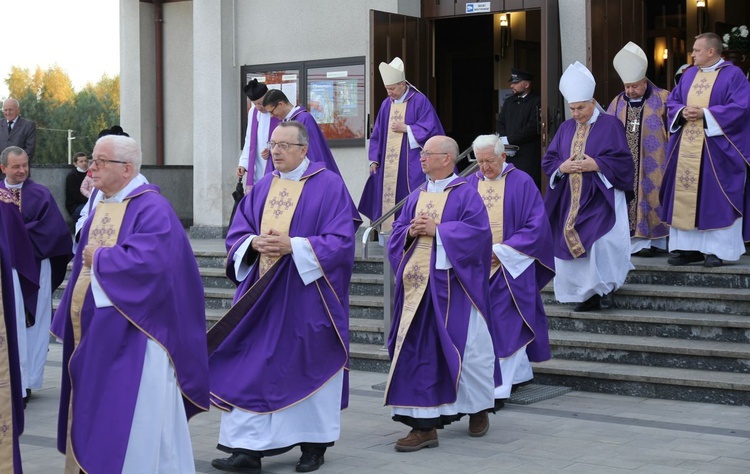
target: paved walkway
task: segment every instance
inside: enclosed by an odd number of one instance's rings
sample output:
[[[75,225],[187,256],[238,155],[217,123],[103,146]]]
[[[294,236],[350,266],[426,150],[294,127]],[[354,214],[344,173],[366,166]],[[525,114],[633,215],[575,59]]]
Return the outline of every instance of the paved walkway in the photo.
[[[575,392],[525,406],[510,404],[493,416],[489,433],[484,438],[470,438],[467,433],[467,419],[439,431],[440,447],[413,453],[396,453],[393,448],[395,441],[406,433],[407,428],[390,420],[388,409],[382,406],[382,392],[371,388],[385,381],[385,374],[352,372],[350,406],[343,414],[341,440],[326,453],[326,463],[318,472],[367,474],[396,473],[420,474],[437,473],[637,473],[679,474],[696,473],[747,474],[750,470],[750,408]],[[26,430],[21,439],[24,473],[45,474],[63,472],[64,458],[56,450],[56,426],[61,370],[61,345],[52,343],[45,375],[45,388],[34,393],[26,411]],[[196,466],[198,473],[219,473],[210,466],[210,460],[221,455],[215,448],[218,435],[219,411],[197,415],[190,423]],[[283,455],[263,460],[264,473],[293,473],[300,451],[294,450]]]

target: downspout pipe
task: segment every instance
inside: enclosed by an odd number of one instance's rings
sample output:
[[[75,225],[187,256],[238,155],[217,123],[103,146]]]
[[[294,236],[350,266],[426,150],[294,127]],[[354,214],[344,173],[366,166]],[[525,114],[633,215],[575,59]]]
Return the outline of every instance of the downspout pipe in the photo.
[[[163,167],[165,163],[164,156],[164,103],[163,54],[163,0],[153,0],[155,25],[155,96],[156,114],[156,164]]]

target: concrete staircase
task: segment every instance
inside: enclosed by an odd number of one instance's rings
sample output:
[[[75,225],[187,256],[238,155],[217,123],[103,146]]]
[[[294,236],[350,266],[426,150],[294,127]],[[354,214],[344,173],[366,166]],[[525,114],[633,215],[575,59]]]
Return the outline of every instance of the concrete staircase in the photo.
[[[666,263],[667,255],[650,259],[633,257],[636,269],[630,273],[626,285],[615,294],[615,308],[606,311],[574,313],[571,305],[562,305],[555,302],[551,285],[546,288],[543,295],[548,314],[553,359],[535,366],[536,381],[543,383],[568,386],[581,390],[647,397],[730,404],[750,404],[750,278],[750,257],[743,257],[739,263],[714,269],[706,269],[699,265],[672,268]]]
[[[630,273],[626,285],[615,294],[615,308],[605,311],[578,313],[572,311],[572,306],[555,303],[551,284],[545,289],[543,295],[548,314],[553,359],[535,366],[536,381],[544,384],[569,386],[579,390],[648,397],[730,404],[750,404],[750,257],[745,256],[739,263],[714,269],[706,269],[699,265],[669,267],[665,255],[649,259],[634,257],[635,270]],[[387,373],[389,366],[387,353],[384,349],[382,248],[371,243],[369,258],[364,259],[358,247],[350,293],[350,345],[352,369]],[[193,241],[194,248],[205,286],[207,328],[219,319],[231,305],[235,287],[224,275],[225,254],[222,241]]]

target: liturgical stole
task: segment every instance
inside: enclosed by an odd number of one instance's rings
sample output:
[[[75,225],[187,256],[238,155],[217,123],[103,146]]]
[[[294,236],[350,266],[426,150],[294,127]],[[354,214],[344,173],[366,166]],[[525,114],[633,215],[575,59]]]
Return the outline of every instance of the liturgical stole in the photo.
[[[432,250],[434,236],[420,235],[414,245],[414,249],[409,258],[403,265],[403,274],[402,281],[404,288],[404,301],[396,339],[393,357],[387,381],[387,386],[385,390],[385,396],[387,397],[391,380],[406,336],[427,288],[429,279]],[[415,211],[415,217],[424,214],[430,218],[437,224],[441,223],[442,214],[449,194],[452,188],[450,188],[441,193],[421,192]]]
[[[563,231],[566,243],[571,254],[575,258],[580,257],[585,251],[579,235],[575,229],[576,222],[579,211],[583,177],[582,173],[568,173],[570,190],[570,205],[568,215],[566,219]],[[592,125],[576,123],[576,131],[571,146],[570,156],[576,161],[584,159],[584,154],[586,142]]]
[[[88,234],[88,243],[94,243],[101,247],[112,247],[116,244],[129,200],[119,203],[109,203],[101,202],[97,205]],[[81,311],[91,283],[91,268],[84,265],[76,281],[71,299],[71,309],[70,314],[74,337],[74,352],[81,339]],[[65,474],[77,474],[81,471],[79,465],[75,459],[71,443],[72,435],[71,431],[73,415],[73,395],[71,390],[68,414],[67,441]]]
[[[273,180],[266,199],[262,217],[260,231],[262,235],[267,235],[271,229],[282,235],[289,235],[290,226],[306,180],[305,178],[299,181],[284,179],[274,176]],[[261,255],[259,259],[259,277],[266,273],[279,259]]]
[[[671,225],[676,228],[684,230],[694,229],[696,225],[696,218],[701,159],[705,137],[702,119],[695,121],[687,121],[683,126],[680,142],[675,181],[675,190]],[[687,105],[703,108],[708,107],[712,89],[718,74],[718,70],[710,72],[698,71],[689,90],[687,98]]]
[[[396,193],[398,177],[399,163],[404,133],[391,130],[394,123],[404,123],[407,103],[397,103],[393,102],[391,106],[388,125],[388,130],[386,142],[385,155],[383,162],[383,170],[382,213],[384,214],[396,205]],[[394,220],[393,215],[381,224],[381,231],[385,233],[390,233]]]
[[[506,175],[502,175],[499,180],[492,180],[486,179],[478,182],[478,191],[483,200],[489,216],[492,235],[492,244],[499,244],[503,242],[504,197],[506,181]],[[501,263],[492,263],[490,277],[501,267]]]

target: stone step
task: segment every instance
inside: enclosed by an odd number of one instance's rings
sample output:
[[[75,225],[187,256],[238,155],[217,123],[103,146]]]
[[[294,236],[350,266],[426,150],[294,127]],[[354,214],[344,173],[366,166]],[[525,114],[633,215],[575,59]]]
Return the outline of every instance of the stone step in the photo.
[[[627,309],[723,314],[750,314],[750,289],[709,288],[697,287],[678,287],[667,285],[635,284],[626,284],[614,294],[614,304],[617,309]],[[547,285],[542,292],[544,304],[555,304],[554,292],[551,285]]]
[[[750,405],[750,375],[746,374],[676,368],[639,366],[614,363],[553,359],[542,363],[534,363],[535,382],[544,384],[568,386],[577,390],[644,397],[737,405]]]
[[[748,344],[740,343],[694,340],[584,333],[578,333],[563,331],[549,331],[552,358],[596,362],[601,362],[647,366],[682,368],[700,370],[742,373],[750,373],[750,348]]]
[[[707,340],[727,342],[750,343],[750,316],[740,315],[700,313],[669,312],[640,310],[616,309],[587,312],[574,312],[571,305],[550,304],[545,306],[550,329],[554,330],[602,334],[673,338],[692,340]]]
[[[368,344],[350,343],[350,370],[359,370],[382,373],[388,373],[390,364],[387,350],[383,350],[382,346]]]
[[[378,346],[384,346],[383,324],[383,320],[355,318],[350,318],[349,323],[350,343],[366,344],[370,344]]]
[[[383,320],[383,306],[384,302],[382,296],[364,295],[350,295],[349,299],[350,319],[368,319]]]
[[[364,296],[366,295],[382,297],[384,291],[383,276],[382,274],[364,273],[356,273],[352,275],[350,286],[350,295],[359,295]]]
[[[224,267],[200,267],[199,271],[203,282],[204,288],[231,288],[236,289],[235,284],[230,279],[226,277],[226,272]]]
[[[699,264],[695,264],[683,266],[671,266],[667,264],[667,255],[653,258],[645,258],[633,257],[632,262],[636,268],[628,274],[627,283],[644,284],[722,288],[750,289],[750,257],[746,256],[741,257],[740,261],[728,263],[721,267],[715,268],[706,268]]]

